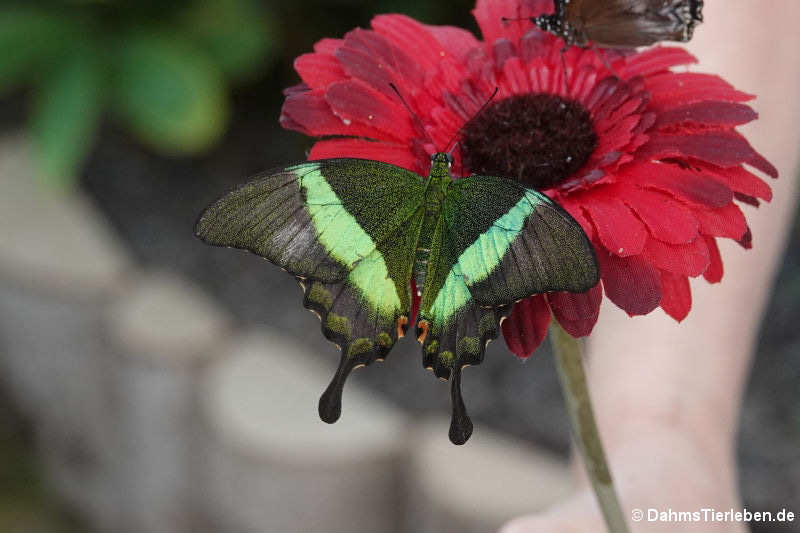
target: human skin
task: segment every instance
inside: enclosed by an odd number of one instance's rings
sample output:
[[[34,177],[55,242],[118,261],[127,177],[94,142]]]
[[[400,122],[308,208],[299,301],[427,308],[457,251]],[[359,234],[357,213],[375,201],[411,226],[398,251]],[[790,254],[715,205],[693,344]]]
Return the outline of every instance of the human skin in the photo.
[[[605,300],[598,323],[587,343],[589,386],[602,439],[625,514],[632,532],[684,531],[747,532],[747,524],[732,522],[667,523],[630,520],[632,509],[690,511],[711,508],[722,510],[741,509],[735,460],[735,448],[740,408],[760,322],[783,254],[797,198],[800,139],[800,4],[797,0],[705,0],[704,21],[687,47],[701,61],[693,70],[719,74],[739,89],[759,96],[752,104],[761,118],[739,129],[756,148],[779,169],[781,178],[770,182],[775,198],[759,208],[743,207],[753,233],[753,249],[746,251],[733,242],[719,240],[725,271],[722,283],[710,285],[701,279],[692,280],[693,306],[689,315],[680,325],[659,310],[645,317],[632,318]],[[574,465],[579,487],[573,496],[544,513],[517,518],[502,527],[502,533],[604,532],[602,517],[584,475],[582,464]]]

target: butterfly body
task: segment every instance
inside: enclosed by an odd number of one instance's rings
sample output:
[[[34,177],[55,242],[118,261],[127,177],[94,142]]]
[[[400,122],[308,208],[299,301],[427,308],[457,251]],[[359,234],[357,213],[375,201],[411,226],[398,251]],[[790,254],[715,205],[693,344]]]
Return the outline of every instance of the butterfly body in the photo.
[[[323,335],[341,348],[341,359],[333,380],[320,399],[319,412],[322,419],[330,424],[340,418],[343,383],[354,368],[384,359],[411,324],[412,298],[409,281],[414,279],[420,299],[416,333],[422,348],[424,365],[442,379],[450,379],[453,410],[450,438],[459,445],[468,439],[472,427],[460,395],[461,368],[481,363],[487,342],[498,335],[501,322],[515,301],[535,293],[559,290],[582,292],[597,284],[598,272],[592,248],[580,226],[546,196],[503,178],[477,176],[455,179],[450,175],[451,156],[441,153],[432,155],[431,170],[426,180],[404,169],[376,161],[345,159],[310,161],[265,174],[226,195],[206,209],[197,224],[196,235],[210,244],[247,249],[292,272],[304,290],[304,306],[320,317]]]
[[[601,47],[616,48],[629,48],[651,45],[661,41],[690,41],[695,25],[702,22],[703,0],[554,0],[555,13],[542,15],[530,19],[540,28],[564,39],[567,45],[587,46],[590,41]]]
[[[425,184],[424,199],[424,216],[420,236],[417,243],[413,274],[418,295],[421,296],[424,286],[430,260],[430,254],[436,228],[451,179],[449,168],[450,163],[445,154],[436,154],[432,159],[431,170]]]

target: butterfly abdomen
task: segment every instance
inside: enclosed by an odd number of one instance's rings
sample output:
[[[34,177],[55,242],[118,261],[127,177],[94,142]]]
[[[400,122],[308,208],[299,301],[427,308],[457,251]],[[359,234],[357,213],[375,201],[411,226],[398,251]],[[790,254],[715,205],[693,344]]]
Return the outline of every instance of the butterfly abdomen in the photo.
[[[415,258],[413,268],[413,276],[417,289],[418,295],[422,294],[427,276],[432,246],[435,230],[442,212],[442,203],[444,199],[444,192],[438,183],[430,183],[425,195],[424,206],[425,212],[420,234],[415,253]],[[437,181],[437,177],[433,176],[428,180]],[[449,181],[449,175],[446,179]]]

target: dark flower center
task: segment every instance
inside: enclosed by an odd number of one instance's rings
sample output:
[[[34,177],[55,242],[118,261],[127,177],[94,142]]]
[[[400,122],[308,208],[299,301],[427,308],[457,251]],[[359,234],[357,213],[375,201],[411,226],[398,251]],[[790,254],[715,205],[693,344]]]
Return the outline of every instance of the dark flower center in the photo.
[[[589,113],[580,103],[553,95],[541,94],[525,94],[509,97],[492,104],[469,121],[462,130],[461,149],[464,166],[473,173],[509,177],[536,189],[546,189],[554,186],[574,173],[583,166],[595,149],[597,139]]]

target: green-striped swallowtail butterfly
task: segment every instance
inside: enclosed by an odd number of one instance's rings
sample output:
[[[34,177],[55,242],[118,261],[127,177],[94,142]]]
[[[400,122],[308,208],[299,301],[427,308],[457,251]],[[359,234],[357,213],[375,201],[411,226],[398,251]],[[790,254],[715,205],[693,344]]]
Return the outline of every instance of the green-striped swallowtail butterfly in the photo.
[[[320,316],[324,336],[341,347],[341,361],[333,379],[319,401],[319,415],[328,424],[340,418],[343,383],[353,368],[383,360],[409,327],[412,309],[411,279],[415,281],[420,301],[416,332],[422,346],[423,364],[441,378],[450,379],[453,407],[450,438],[457,445],[466,442],[473,428],[464,406],[460,388],[462,367],[481,363],[487,342],[498,336],[501,321],[510,314],[514,302],[533,294],[554,291],[583,292],[597,284],[599,276],[594,250],[579,224],[548,197],[508,179],[477,175],[456,179],[450,175],[451,156],[446,153],[433,154],[430,175],[425,179],[406,169],[376,161],[344,158],[304,162],[262,175],[219,199],[204,211],[196,225],[196,235],[208,244],[248,249],[294,274],[304,292],[304,306]]]

